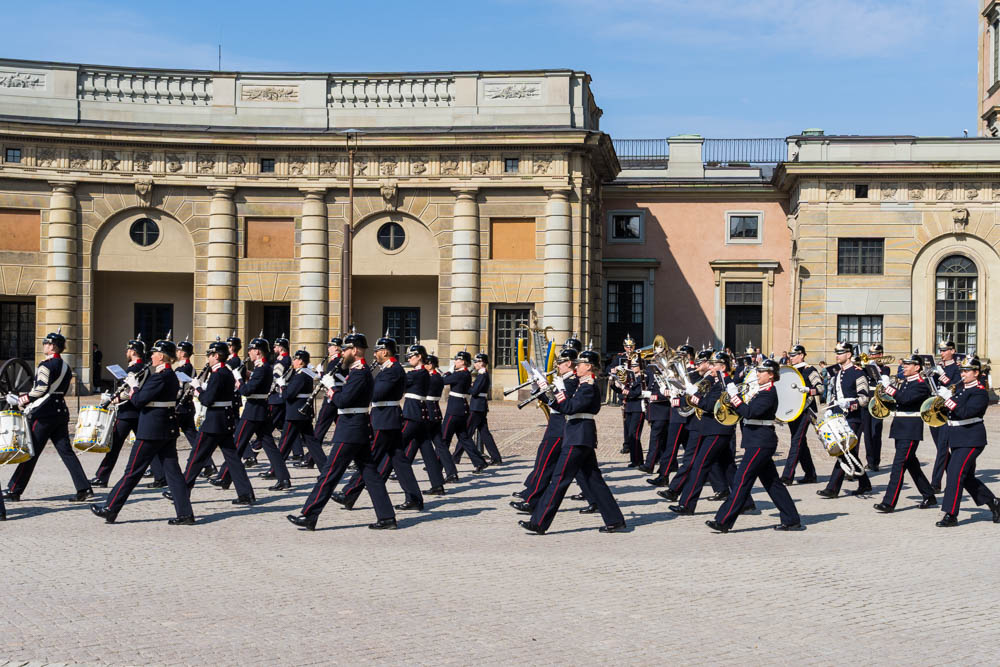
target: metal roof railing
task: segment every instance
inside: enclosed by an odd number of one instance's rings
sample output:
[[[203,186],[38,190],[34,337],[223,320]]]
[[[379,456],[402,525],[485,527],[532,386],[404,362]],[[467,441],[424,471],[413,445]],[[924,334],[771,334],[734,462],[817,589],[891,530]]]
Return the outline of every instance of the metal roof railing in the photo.
[[[621,165],[623,169],[661,169],[666,168],[669,151],[667,139],[614,139],[613,144]]]
[[[735,163],[756,164],[775,164],[787,160],[787,144],[784,138],[731,138],[727,139],[703,139],[702,162],[714,164],[731,164]],[[669,158],[669,146],[668,139],[614,139],[613,144],[623,169],[665,169]]]

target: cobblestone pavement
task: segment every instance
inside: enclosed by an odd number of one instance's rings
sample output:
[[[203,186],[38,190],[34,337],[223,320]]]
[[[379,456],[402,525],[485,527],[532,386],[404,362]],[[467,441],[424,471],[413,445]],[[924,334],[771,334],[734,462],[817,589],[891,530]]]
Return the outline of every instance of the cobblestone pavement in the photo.
[[[0,663],[189,664],[269,664],[682,663],[699,664],[807,663],[996,664],[997,648],[992,609],[997,598],[1000,528],[966,498],[958,529],[936,529],[937,511],[916,509],[919,496],[908,482],[896,513],[882,516],[872,510],[886,484],[892,447],[886,442],[882,472],[874,476],[876,497],[820,500],[815,485],[790,487],[808,530],[784,535],[771,530],[778,516],[763,490],[754,493],[762,514],[742,517],[728,535],[713,534],[704,524],[717,504],[703,501],[696,517],[675,517],[620,453],[620,411],[607,407],[599,417],[602,466],[632,529],[623,534],[599,535],[600,517],[577,514],[578,503],[568,501],[547,536],[524,534],[508,501],[527,473],[541,431],[542,413],[506,404],[491,411],[492,427],[508,463],[483,476],[472,476],[467,462],[447,497],[429,499],[424,513],[401,513],[398,532],[373,532],[363,527],[374,518],[366,495],[351,513],[331,503],[313,534],[289,526],[284,516],[299,509],[315,477],[308,471],[293,470],[293,493],[271,493],[254,477],[261,503],[253,509],[236,508],[228,502],[235,496],[200,482],[192,495],[199,526],[168,527],[173,507],[154,490],[138,489],[114,525],[105,525],[83,505],[68,504],[69,478],[54,450],[47,449],[23,501],[8,504],[9,521],[0,524],[0,539],[8,569],[0,589]],[[983,477],[1000,492],[1000,419],[993,410],[988,420],[994,443],[980,460]],[[926,468],[931,463],[933,446],[928,439],[918,452]],[[100,457],[81,453],[87,473],[92,473]],[[403,501],[396,483],[389,482],[395,502]],[[789,440],[783,431],[780,460]],[[832,466],[822,454],[824,474]],[[4,484],[11,470],[0,470]]]

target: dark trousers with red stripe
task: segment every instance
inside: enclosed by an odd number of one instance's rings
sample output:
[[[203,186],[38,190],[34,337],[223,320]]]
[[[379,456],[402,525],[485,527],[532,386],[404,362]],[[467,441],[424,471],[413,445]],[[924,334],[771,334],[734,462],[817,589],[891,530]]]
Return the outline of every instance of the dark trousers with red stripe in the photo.
[[[805,477],[815,479],[817,475],[815,466],[808,445],[807,436],[810,425],[808,415],[803,415],[788,424],[791,439],[791,443],[785,465],[781,475],[783,479],[793,480],[797,466],[801,463],[803,473]]]
[[[735,462],[731,447],[732,436],[726,435],[703,435],[679,500],[681,504],[693,511],[696,507],[703,487],[713,466],[717,466],[720,471],[731,471],[730,474],[723,473],[726,481],[731,483],[732,475],[735,471]]]
[[[431,452],[436,455],[439,464],[446,476],[457,476],[457,468],[451,455],[448,445],[444,443],[442,432],[442,421],[431,421],[427,423],[425,433],[425,440],[421,447],[426,462]]]
[[[179,466],[175,439],[166,440],[137,440],[131,451],[125,474],[108,495],[107,507],[116,514],[120,511],[130,494],[140,481],[145,470],[153,460],[159,460],[172,496],[177,517],[194,516],[189,497],[189,490]]]
[[[391,472],[395,471],[397,480],[404,492],[406,500],[423,504],[423,497],[412,468],[412,460],[407,457],[406,448],[403,443],[403,431],[394,429],[376,431],[372,444],[378,442],[383,453],[377,463],[376,470],[384,485]],[[363,470],[358,470],[344,488],[347,505],[352,506],[365,488],[366,482]],[[415,453],[417,445],[413,444],[411,431],[411,445]]]
[[[189,490],[193,487],[205,465],[210,461],[214,452],[217,448],[222,452],[229,474],[239,497],[253,497],[254,493],[245,469],[234,442],[232,433],[209,433],[199,432],[199,436],[191,453],[184,471],[184,480]]]
[[[894,508],[898,501],[903,482],[904,471],[909,473],[919,492],[924,496],[932,496],[933,492],[930,484],[921,469],[920,463],[916,455],[919,440],[895,440],[895,454],[892,466],[890,477],[882,503]]]
[[[866,408],[862,413],[862,430],[868,466],[875,468],[880,465],[882,444],[883,420],[873,418]]]
[[[321,404],[320,411],[316,418],[313,435],[322,446],[325,437],[332,425],[336,424],[337,411],[336,406],[328,400],[324,400]],[[317,465],[322,466],[325,462],[325,457],[323,461],[316,461]]]
[[[303,506],[302,515],[309,517],[317,517],[322,511],[350,463],[354,461],[363,476],[364,486],[372,501],[378,521],[395,518],[394,510],[383,480],[376,468],[376,463],[386,451],[376,434],[374,442],[352,443],[334,442],[325,466],[321,473],[320,477]]]
[[[729,497],[716,512],[715,520],[724,527],[731,528],[743,508],[748,504],[754,483],[758,479],[779,511],[781,523],[785,525],[800,524],[800,518],[793,501],[786,487],[780,480],[773,458],[775,452],[775,448],[751,448],[744,450],[743,455],[734,477],[734,484]]]
[[[691,469],[701,443],[702,437],[698,431],[688,431],[687,441],[685,445],[684,452],[678,471],[670,481],[668,487],[674,492],[679,493],[683,490],[691,474]],[[664,469],[662,467],[659,474],[665,474]]]
[[[640,465],[644,462],[641,438],[644,420],[644,414],[641,412],[625,412],[625,431],[626,439],[625,443],[627,447],[631,465]]]
[[[538,449],[534,466],[532,472],[526,481],[526,488],[523,498],[533,510],[549,486],[553,470],[560,456],[562,437],[543,438]]]
[[[465,416],[459,415],[449,415],[444,418],[443,433],[442,437],[446,452],[450,446],[452,436],[457,437],[458,442],[454,456],[447,454],[455,466],[459,461],[463,450],[467,453],[474,466],[481,467],[486,465],[486,460],[479,454],[467,429],[467,420]]]
[[[292,450],[294,443],[300,439],[315,461],[323,461],[325,457],[322,448],[314,437],[311,421],[307,420],[286,420],[284,424],[281,438],[276,448],[272,439],[270,443],[264,441],[264,449],[270,462],[272,471],[279,482],[290,481],[286,461]]]
[[[834,468],[830,476],[826,489],[832,491],[840,491],[846,476],[838,461],[834,463]],[[866,473],[857,478],[859,485],[857,490],[863,492],[873,489],[870,480]],[[860,438],[861,422],[848,422],[852,431]],[[857,447],[853,452],[858,453]]]
[[[420,452],[428,478],[432,488],[444,487],[444,478],[441,464],[432,442],[427,436],[429,422],[413,420],[403,420],[402,443],[404,454],[411,469],[418,451]]]
[[[576,478],[582,479],[589,489],[606,525],[612,525],[624,522],[624,518],[616,501],[605,481],[599,467],[595,448],[591,446],[568,446],[564,444],[561,448],[559,458],[556,462],[551,480],[542,497],[534,508],[531,517],[531,523],[547,530],[551,524],[571,482]]]
[[[668,423],[665,446],[660,456],[658,465],[657,476],[665,479],[674,470],[678,470],[688,464],[693,457],[695,447],[693,442],[688,448],[687,443],[690,434],[684,422],[675,421]],[[678,461],[679,451],[683,447],[685,452],[683,460],[678,467]]]
[[[943,486],[942,482],[945,474],[949,467],[951,454],[951,450],[948,445],[947,430],[949,426],[945,425],[940,427],[930,427],[929,429],[936,448],[936,453],[931,476],[930,482],[933,487],[939,488]]]
[[[115,421],[110,450],[106,452],[97,469],[95,476],[105,485],[109,484],[110,477],[120,455],[122,449],[130,433],[135,433],[138,426],[138,417],[133,418],[119,418]]]
[[[487,418],[487,412],[471,411],[467,420],[467,428],[469,440],[474,442],[474,435],[477,431],[480,437],[480,441],[490,457],[492,463],[497,464],[502,463],[502,458],[494,439],[490,431]],[[462,441],[459,439],[459,446],[456,450],[455,455],[455,459],[456,463],[460,462],[462,450],[463,450]]]
[[[946,513],[956,517],[959,511],[963,489],[968,492],[970,496],[977,506],[988,505],[996,502],[996,497],[983,482],[975,476],[977,459],[985,447],[964,448],[953,448],[947,470],[947,485],[942,504],[942,510]]]
[[[234,445],[240,461],[240,466],[246,473],[242,460],[247,454],[248,448],[253,437],[257,437],[258,441],[265,442],[270,441],[272,448],[274,444],[271,433],[273,424],[269,421],[254,421],[241,418],[236,427]],[[220,469],[219,477],[224,487],[228,487],[232,480],[229,470],[229,464],[228,459]]]
[[[649,443],[645,461],[646,467],[652,469],[664,454],[668,444],[669,419],[650,421]]]
[[[21,494],[28,484],[41,453],[47,444],[51,440],[71,476],[75,489],[79,491],[88,490],[91,486],[70,443],[67,420],[58,419],[39,419],[29,420],[29,424],[35,455],[29,460],[19,464],[10,479],[8,489],[15,494]]]
[[[194,412],[183,412],[176,414],[179,429],[187,440],[191,449],[194,449],[198,436],[198,429],[194,426]],[[154,479],[158,482],[165,483],[166,480],[162,465],[157,457],[153,457],[149,469]]]

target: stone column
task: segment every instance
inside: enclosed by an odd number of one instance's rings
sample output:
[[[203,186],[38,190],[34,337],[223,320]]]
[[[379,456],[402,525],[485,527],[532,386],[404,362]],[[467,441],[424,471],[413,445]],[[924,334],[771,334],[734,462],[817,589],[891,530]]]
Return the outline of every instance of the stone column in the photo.
[[[236,207],[233,199],[235,187],[210,187],[213,196],[210,207],[205,313],[205,339],[211,341],[218,335],[224,340],[236,328],[237,320],[236,288],[237,272],[237,260]]]
[[[75,195],[76,182],[55,181],[50,183],[52,190],[50,199],[48,223],[46,287],[45,332],[56,331],[59,327],[67,340],[66,352],[63,356],[83,383],[90,383],[90,370],[81,366],[90,349],[80,338],[80,329],[78,325],[77,280],[75,275],[77,267],[77,203]]]
[[[571,214],[569,201],[570,189],[555,189],[549,191],[546,213],[545,251],[544,266],[544,299],[543,328],[552,327],[554,339],[558,342],[563,341],[570,333],[572,317],[571,261],[572,257],[571,238]],[[581,336],[585,336],[587,332],[579,332]]]
[[[314,357],[324,357],[326,352],[328,304],[328,228],[327,207],[325,199],[326,189],[303,189],[304,196],[301,222],[299,311],[296,347],[305,346]]]
[[[480,343],[480,244],[479,213],[476,189],[455,189],[456,196],[453,221],[451,279],[451,321],[450,355],[468,346],[469,350],[474,353]]]

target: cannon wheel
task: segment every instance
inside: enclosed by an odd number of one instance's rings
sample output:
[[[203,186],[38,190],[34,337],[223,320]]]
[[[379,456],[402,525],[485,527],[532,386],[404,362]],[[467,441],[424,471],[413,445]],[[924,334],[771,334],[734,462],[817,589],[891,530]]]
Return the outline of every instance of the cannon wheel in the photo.
[[[25,360],[18,358],[14,358],[4,361],[0,366],[0,393],[5,394],[10,393],[19,394],[26,393],[32,388],[34,375],[31,367]]]

